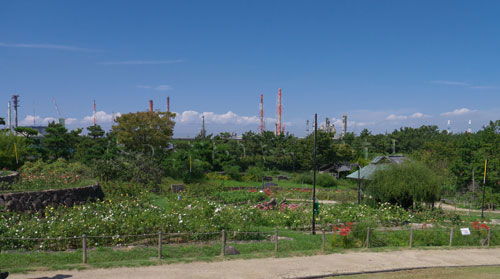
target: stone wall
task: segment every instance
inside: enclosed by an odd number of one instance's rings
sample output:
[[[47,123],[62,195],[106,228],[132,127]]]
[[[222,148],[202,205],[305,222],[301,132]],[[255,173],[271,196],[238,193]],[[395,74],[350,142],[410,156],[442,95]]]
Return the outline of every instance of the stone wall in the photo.
[[[14,173],[8,175],[2,176],[0,176],[0,182],[4,182],[11,183],[18,179],[19,177],[19,173],[15,172],[12,172]]]
[[[50,190],[27,192],[12,193],[0,194],[0,209],[2,208],[9,211],[38,211],[43,209],[48,206],[58,207],[59,206],[72,206],[76,204],[82,204],[88,201],[94,201],[98,199],[100,200],[104,198],[104,194],[100,186],[97,183],[96,185],[85,187]]]

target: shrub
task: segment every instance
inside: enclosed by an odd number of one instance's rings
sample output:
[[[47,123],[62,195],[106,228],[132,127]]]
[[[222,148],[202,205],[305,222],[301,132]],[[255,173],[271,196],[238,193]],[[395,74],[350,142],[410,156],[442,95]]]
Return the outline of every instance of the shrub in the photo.
[[[245,181],[253,181],[260,182],[265,174],[264,170],[262,168],[254,166],[252,166],[248,168],[243,178],[244,178]]]
[[[316,173],[316,185],[324,187],[333,187],[337,185],[337,181],[332,175],[325,173]],[[298,175],[294,177],[293,181],[297,183],[313,184],[314,180],[313,173],[311,172],[307,172]]]
[[[375,202],[387,202],[400,205],[406,208],[411,207],[413,203],[432,203],[439,199],[439,190],[442,183],[442,178],[424,165],[416,162],[406,162],[399,165],[391,165],[386,168],[378,170],[374,173],[372,181],[368,184],[367,191],[373,198]]]
[[[225,166],[224,169],[225,173],[226,171],[226,175],[228,175],[232,180],[241,181],[242,176],[241,175],[240,171],[240,167],[236,165],[232,165],[234,166]]]
[[[227,191],[217,192],[213,194],[212,198],[225,204],[231,204],[251,202],[253,203],[265,200],[266,198],[266,194],[262,192],[252,192],[244,190],[240,190],[238,191]]]
[[[20,172],[26,175],[31,175],[43,173],[61,174],[70,173],[81,176],[90,176],[91,172],[91,169],[79,162],[73,162],[69,163],[64,159],[60,158],[55,161],[51,163],[47,163],[41,160],[33,162],[27,162],[20,168]]]

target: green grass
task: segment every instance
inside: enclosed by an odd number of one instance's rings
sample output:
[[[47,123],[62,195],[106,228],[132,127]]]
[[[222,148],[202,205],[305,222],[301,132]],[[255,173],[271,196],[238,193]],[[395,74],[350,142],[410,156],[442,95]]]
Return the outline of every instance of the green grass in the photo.
[[[468,267],[466,268],[436,268],[404,271],[392,272],[376,273],[361,275],[344,276],[334,277],[328,277],[331,279],[335,278],[342,279],[382,279],[380,278],[389,279],[397,278],[408,279],[428,279],[426,278],[440,279],[457,278],[455,279],[474,278],[482,278],[486,279],[493,278],[500,278],[500,267]]]
[[[158,252],[153,240],[149,247],[129,247],[89,249],[87,253],[87,264],[82,264],[82,249],[72,251],[58,252],[4,252],[0,254],[0,269],[15,273],[31,271],[68,269],[103,268],[126,266],[131,267],[164,264],[182,262],[205,261],[217,261],[222,260],[221,254],[221,242],[217,239],[209,242],[184,244],[175,244],[175,238],[168,244],[162,244],[162,260],[157,259]],[[285,230],[279,232],[279,250],[277,254],[274,253],[275,242],[271,237],[274,233],[270,228],[260,228],[260,231],[267,231],[261,241],[237,241],[232,233],[227,234],[227,244],[236,248],[241,253],[237,255],[227,255],[223,259],[241,259],[316,255],[322,253],[322,235],[320,231],[315,235],[301,232]],[[399,246],[390,246],[371,248],[358,248],[348,249],[334,248],[331,243],[332,236],[327,233],[326,238],[325,254],[342,253],[349,251],[361,251],[382,252],[407,249],[408,242],[408,236],[401,232],[401,242]],[[453,249],[446,246],[439,247],[415,245],[420,249]],[[454,248],[465,248],[462,246]],[[382,234],[380,237],[385,238]]]
[[[88,179],[84,178],[73,183],[64,184],[50,183],[25,183],[17,182],[10,185],[9,189],[0,191],[0,193],[20,192],[27,191],[37,191],[57,189],[61,189],[82,187],[94,185],[98,182],[94,179]]]
[[[12,171],[2,170],[0,170],[0,176],[5,176],[9,175],[13,173]]]
[[[59,252],[4,252],[0,254],[0,270],[8,267],[8,271],[14,273],[41,270],[76,269],[89,268],[99,268],[123,266],[136,266],[153,265],[165,263],[221,260],[221,242],[216,240],[207,243],[187,244],[163,244],[162,249],[162,260],[157,259],[157,248],[153,246],[148,247],[124,248],[105,248],[89,249],[87,253],[88,260],[86,265],[82,263],[82,250]],[[280,239],[278,257],[318,254],[321,250],[321,234],[313,236],[301,232],[291,231],[280,232],[280,237],[287,237],[292,239],[288,240]],[[227,244],[235,247],[242,254],[227,256],[228,259],[274,257],[274,241],[266,237],[261,241],[252,241],[244,242],[234,240],[233,235],[228,233]]]
[[[262,187],[262,182],[248,181],[223,180],[222,180],[208,180],[214,183],[222,184],[226,187]],[[277,187],[290,188],[301,188],[312,189],[314,185],[305,183],[304,184],[291,181],[292,180],[285,180],[279,181],[276,179],[272,181],[269,181],[278,185]],[[339,185],[334,187],[323,187],[320,185],[316,185],[317,189],[326,189],[347,190],[351,190],[357,187],[353,182],[343,179],[336,180]]]

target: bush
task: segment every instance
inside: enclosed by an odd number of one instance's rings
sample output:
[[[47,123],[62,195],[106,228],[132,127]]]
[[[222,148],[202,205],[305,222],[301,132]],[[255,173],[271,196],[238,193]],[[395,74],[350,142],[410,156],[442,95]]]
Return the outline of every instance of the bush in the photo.
[[[224,167],[224,171],[225,171],[227,176],[229,176],[232,180],[241,181],[242,176],[241,175],[240,171],[240,167],[236,165],[232,166],[226,166]]]
[[[69,173],[81,176],[90,176],[91,172],[91,169],[79,162],[73,162],[69,163],[64,159],[60,158],[55,161],[51,163],[47,163],[41,160],[34,162],[27,162],[20,168],[20,172],[26,175],[30,175],[43,173],[62,174]]]
[[[248,168],[243,178],[246,181],[252,181],[261,182],[263,177],[265,174],[264,170],[262,168],[254,166],[252,166]]]
[[[245,190],[240,190],[238,191],[229,191],[217,192],[213,194],[212,198],[225,204],[231,204],[251,202],[253,203],[265,200],[266,198],[266,194],[262,192],[252,192]]]
[[[391,165],[386,168],[378,170],[374,173],[372,181],[368,185],[366,190],[375,202],[388,202],[393,204],[397,204],[405,208],[411,207],[413,202],[418,203],[424,202],[430,204],[439,200],[439,190],[442,183],[442,178],[424,165],[416,162],[406,162],[399,165]]]
[[[337,181],[332,175],[325,173],[316,173],[316,185],[324,187],[332,187],[337,186]],[[293,181],[297,183],[303,183],[312,185],[314,181],[313,173],[311,172],[306,172],[308,173],[303,173],[298,175],[294,177]]]

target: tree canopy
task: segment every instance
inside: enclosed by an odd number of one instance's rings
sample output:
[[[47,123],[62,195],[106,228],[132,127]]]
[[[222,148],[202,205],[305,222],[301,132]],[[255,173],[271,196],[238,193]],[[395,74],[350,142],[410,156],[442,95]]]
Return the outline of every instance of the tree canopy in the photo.
[[[174,123],[172,120],[173,116],[171,113],[159,112],[137,112],[135,113],[128,113],[117,117],[116,122],[117,124],[112,127],[112,131],[116,134],[118,142],[127,148],[136,151],[142,151],[159,149],[167,147],[170,139],[173,133]]]

